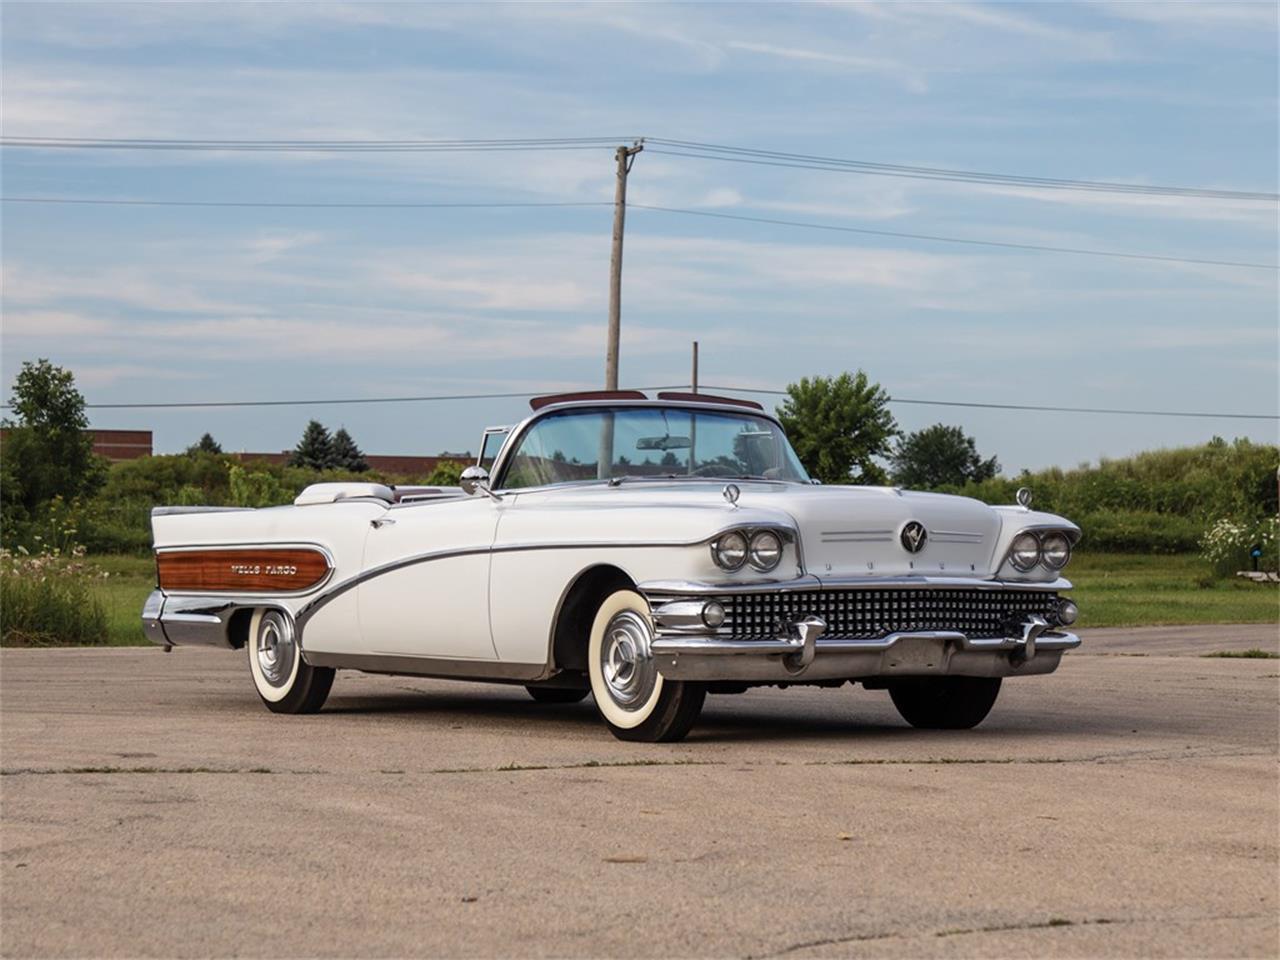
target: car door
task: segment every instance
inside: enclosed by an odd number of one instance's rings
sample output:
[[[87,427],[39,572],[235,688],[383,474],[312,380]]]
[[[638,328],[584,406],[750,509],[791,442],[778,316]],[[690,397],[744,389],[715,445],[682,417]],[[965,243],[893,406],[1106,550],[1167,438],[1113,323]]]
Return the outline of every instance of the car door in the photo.
[[[501,505],[487,497],[468,498],[397,505],[373,521],[365,545],[363,572],[368,578],[358,588],[358,609],[364,650],[370,654],[465,659],[496,659],[489,623],[489,576],[492,548]]]

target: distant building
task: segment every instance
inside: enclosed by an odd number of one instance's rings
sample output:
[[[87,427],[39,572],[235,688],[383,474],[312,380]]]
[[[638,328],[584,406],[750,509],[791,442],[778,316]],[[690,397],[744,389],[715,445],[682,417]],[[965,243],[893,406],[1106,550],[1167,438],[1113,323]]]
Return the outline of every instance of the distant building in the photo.
[[[93,440],[93,453],[114,462],[128,461],[153,455],[153,433],[148,430],[124,430],[90,429],[85,431]],[[0,429],[0,441],[7,435],[8,431]]]
[[[452,461],[467,465],[474,462],[475,456],[469,452],[459,453],[445,452],[436,456],[381,455],[365,454],[365,459],[370,469],[381,473],[408,476],[424,476],[431,473],[441,462]],[[293,455],[292,449],[279,452],[238,452],[230,454],[243,461],[263,461],[270,464],[279,465],[287,464]]]
[[[153,432],[149,430],[124,430],[90,429],[85,431],[93,440],[93,452],[112,462],[123,462],[153,455]],[[476,458],[469,452],[456,453],[445,452],[435,456],[364,455],[370,469],[381,473],[408,476],[428,476],[442,461],[452,461],[468,465]],[[241,452],[229,454],[243,461],[257,460],[279,465],[287,464],[292,455],[292,450],[277,452]],[[0,441],[9,431],[0,428]]]

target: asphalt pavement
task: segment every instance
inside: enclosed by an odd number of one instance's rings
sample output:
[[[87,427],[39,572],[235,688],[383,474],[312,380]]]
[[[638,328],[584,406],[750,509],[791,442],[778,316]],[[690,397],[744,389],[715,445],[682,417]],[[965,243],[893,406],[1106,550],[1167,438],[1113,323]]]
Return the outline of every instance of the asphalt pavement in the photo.
[[[599,724],[590,704],[538,706],[520,688],[341,673],[325,711],[309,718],[271,715],[254,694],[244,654],[196,649],[4,650],[0,656],[0,946],[2,956],[1016,956],[1273,957],[1279,955],[1277,827],[1280,822],[1280,660],[1202,657],[1207,652],[1279,647],[1275,625],[1093,631],[1053,676],[1008,681],[990,718],[973,732],[919,732],[904,725],[883,692],[797,688],[710,697],[701,722],[680,745],[621,744]]]

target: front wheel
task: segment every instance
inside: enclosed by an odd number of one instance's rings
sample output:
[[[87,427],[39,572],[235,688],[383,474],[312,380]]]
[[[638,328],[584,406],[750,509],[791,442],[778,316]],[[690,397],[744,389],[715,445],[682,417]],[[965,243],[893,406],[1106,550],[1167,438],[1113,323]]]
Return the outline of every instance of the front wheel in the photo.
[[[930,729],[969,729],[978,725],[986,717],[996,701],[1001,685],[1001,678],[967,677],[933,677],[895,681],[888,686],[893,703],[902,717],[914,727]]]
[[[593,699],[602,718],[614,736],[622,740],[648,742],[675,742],[685,737],[700,713],[706,694],[706,684],[666,680],[659,673],[649,648],[653,633],[647,601],[635,591],[624,589],[613,592],[599,606],[591,628],[588,655],[588,668]]]
[[[295,626],[291,617],[278,609],[256,610],[250,623],[247,647],[251,672],[258,693],[267,709],[279,713],[313,713],[319,711],[328,696],[335,674],[335,669],[314,667],[303,662]]]

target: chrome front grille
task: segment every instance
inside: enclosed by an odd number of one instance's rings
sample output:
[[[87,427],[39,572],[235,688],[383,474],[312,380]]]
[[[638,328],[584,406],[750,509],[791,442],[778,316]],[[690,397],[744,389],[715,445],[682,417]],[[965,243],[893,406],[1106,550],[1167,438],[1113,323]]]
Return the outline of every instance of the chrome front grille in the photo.
[[[1055,624],[1058,599],[1056,592],[988,589],[927,589],[917,588],[813,591],[742,594],[718,597],[728,613],[724,624],[715,634],[727,638],[745,640],[774,638],[784,631],[787,624],[811,615],[820,617],[828,624],[824,638],[875,639],[896,632],[923,631],[958,631],[974,638],[1006,637],[1031,614],[1038,614]]]

